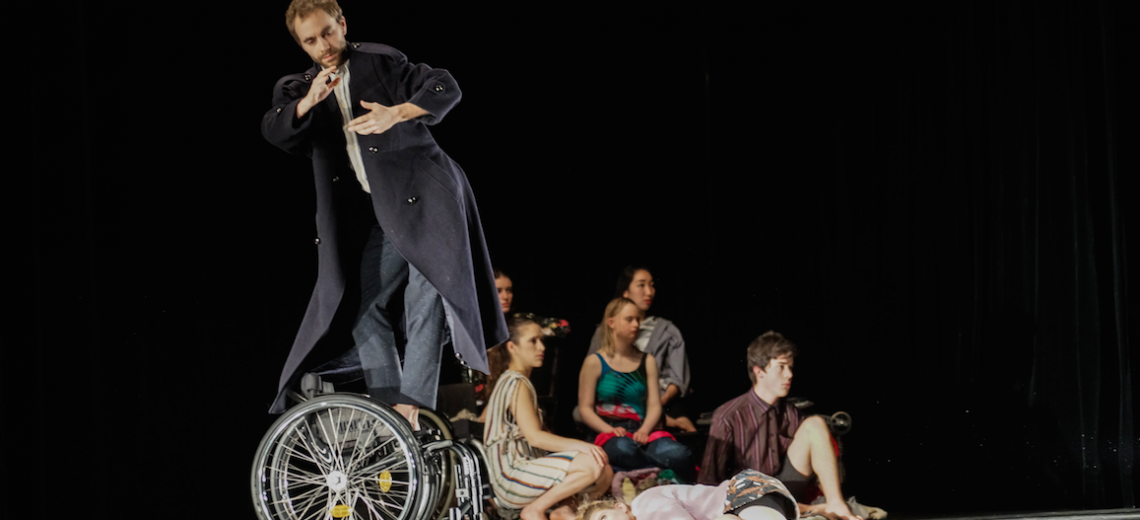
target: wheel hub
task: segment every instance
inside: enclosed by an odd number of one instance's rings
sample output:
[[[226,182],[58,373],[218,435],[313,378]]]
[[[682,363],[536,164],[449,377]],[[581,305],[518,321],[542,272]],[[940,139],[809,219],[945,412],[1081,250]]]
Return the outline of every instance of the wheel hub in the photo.
[[[348,481],[347,477],[343,472],[337,471],[331,471],[326,478],[326,483],[330,489],[336,492],[341,492],[347,487]]]

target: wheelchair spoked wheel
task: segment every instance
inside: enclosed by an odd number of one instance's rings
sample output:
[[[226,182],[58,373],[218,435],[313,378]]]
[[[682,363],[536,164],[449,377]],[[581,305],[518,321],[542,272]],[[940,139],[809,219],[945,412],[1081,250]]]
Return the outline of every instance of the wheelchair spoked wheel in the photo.
[[[429,464],[430,470],[426,479],[428,484],[425,494],[426,498],[424,509],[431,508],[425,518],[431,520],[447,520],[449,510],[455,497],[456,481],[454,473],[456,462],[455,455],[448,449],[427,457],[439,457],[439,460]],[[455,440],[455,434],[449,420],[439,416],[437,412],[422,407],[419,411],[419,420],[421,428],[432,428],[440,431],[440,437],[444,440]]]
[[[424,471],[424,457],[407,421],[392,409],[359,396],[335,394],[311,399],[287,411],[274,423],[259,445],[252,469],[251,488],[257,513],[262,520],[319,520],[347,518],[354,520],[416,520],[424,489],[421,476]]]
[[[488,456],[485,448],[481,441],[482,440],[474,439],[466,443],[478,454],[479,465],[479,469],[483,491],[486,518],[495,519],[518,518],[517,510],[513,511],[508,510],[502,506],[495,497],[490,478],[489,468],[487,464]]]

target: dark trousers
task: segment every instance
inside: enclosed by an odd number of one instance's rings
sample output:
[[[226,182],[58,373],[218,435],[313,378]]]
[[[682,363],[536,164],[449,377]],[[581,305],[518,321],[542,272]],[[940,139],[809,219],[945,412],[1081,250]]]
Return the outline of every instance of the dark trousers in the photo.
[[[361,306],[352,333],[370,397],[388,404],[409,404],[432,408],[436,405],[442,350],[448,340],[445,311],[441,296],[426,278],[402,257],[378,225],[373,225],[361,259]],[[403,364],[400,358],[401,343],[403,347]]]
[[[640,445],[629,437],[613,437],[604,444],[603,448],[611,465],[622,470],[630,470],[648,467],[658,467],[664,469],[672,469],[681,480],[692,483],[695,479],[695,467],[691,450],[677,441],[667,437],[658,439],[645,445]],[[630,434],[640,428],[642,423],[632,420],[606,421],[613,426],[625,428]]]

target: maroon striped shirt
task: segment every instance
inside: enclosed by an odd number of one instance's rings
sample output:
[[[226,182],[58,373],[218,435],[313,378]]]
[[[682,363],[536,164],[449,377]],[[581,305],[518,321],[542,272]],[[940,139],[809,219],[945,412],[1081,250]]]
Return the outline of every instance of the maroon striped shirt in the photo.
[[[747,393],[720,406],[714,413],[698,480],[702,484],[716,485],[745,469],[753,469],[770,476],[778,474],[782,460],[797,430],[804,419],[803,413],[785,400],[779,400],[773,405],[764,402],[751,388]]]

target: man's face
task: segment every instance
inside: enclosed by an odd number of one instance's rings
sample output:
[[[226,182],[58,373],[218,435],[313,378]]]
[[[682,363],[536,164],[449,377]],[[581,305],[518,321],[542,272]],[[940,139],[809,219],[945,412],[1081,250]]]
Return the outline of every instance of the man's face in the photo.
[[[764,393],[775,398],[782,398],[787,396],[790,390],[793,374],[794,358],[786,354],[770,360],[769,365],[763,370],[756,368],[757,384]]]
[[[303,49],[321,68],[338,67],[344,60],[344,52],[347,46],[345,38],[346,32],[346,24],[343,17],[338,21],[322,10],[318,9],[303,17],[299,15],[294,21],[294,30]]]

